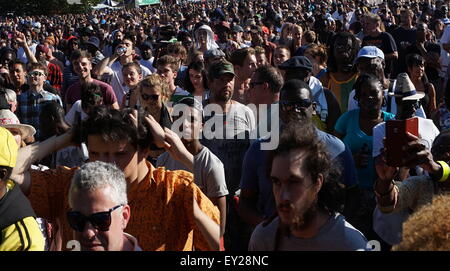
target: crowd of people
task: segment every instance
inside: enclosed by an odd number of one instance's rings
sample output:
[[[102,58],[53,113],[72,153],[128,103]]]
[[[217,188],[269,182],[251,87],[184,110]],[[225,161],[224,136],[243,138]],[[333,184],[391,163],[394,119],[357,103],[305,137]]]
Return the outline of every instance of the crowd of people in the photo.
[[[9,250],[203,250],[242,251],[257,250],[450,250],[447,193],[450,189],[450,81],[450,0],[362,1],[241,1],[190,1],[172,5],[162,4],[132,9],[103,9],[84,14],[0,17],[0,251]],[[380,247],[371,247],[373,239]]]

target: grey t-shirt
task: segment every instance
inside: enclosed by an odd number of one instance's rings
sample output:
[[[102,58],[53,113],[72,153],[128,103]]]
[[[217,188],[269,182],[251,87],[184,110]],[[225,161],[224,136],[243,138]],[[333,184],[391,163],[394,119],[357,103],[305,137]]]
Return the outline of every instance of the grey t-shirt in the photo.
[[[335,213],[321,229],[315,237],[307,239],[303,239],[292,236],[281,236],[280,238],[278,250],[289,251],[347,251],[366,250],[367,240],[361,232],[357,230],[345,220],[341,214]],[[253,232],[249,245],[249,251],[271,251],[275,249],[274,247],[276,233],[279,225],[279,217],[277,217],[268,225],[264,227],[260,223]]]
[[[196,185],[200,188],[205,195],[210,198],[220,197],[228,195],[227,187],[225,181],[224,167],[222,162],[206,147],[203,147],[201,151],[196,155],[194,157],[194,177]],[[156,167],[164,166],[167,170],[180,170],[191,171],[180,162],[174,159],[166,152],[158,157]]]

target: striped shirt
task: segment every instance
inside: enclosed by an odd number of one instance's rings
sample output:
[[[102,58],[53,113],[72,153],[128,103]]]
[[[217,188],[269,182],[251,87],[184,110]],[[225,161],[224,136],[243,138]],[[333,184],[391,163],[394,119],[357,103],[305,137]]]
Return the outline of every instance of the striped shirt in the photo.
[[[63,105],[60,97],[47,91],[43,90],[39,93],[31,90],[27,90],[29,91],[24,92],[17,97],[18,106],[17,109],[16,114],[22,124],[27,124],[33,126],[36,130],[35,138],[38,140],[40,139],[39,125],[40,121],[40,115],[42,107],[44,103],[50,101],[54,101],[58,102],[61,106]]]

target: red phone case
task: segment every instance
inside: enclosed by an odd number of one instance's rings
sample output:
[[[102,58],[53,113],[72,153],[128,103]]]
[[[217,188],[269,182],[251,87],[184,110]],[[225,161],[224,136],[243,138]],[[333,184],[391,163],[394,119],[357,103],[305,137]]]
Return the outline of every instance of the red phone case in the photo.
[[[386,148],[387,164],[391,166],[399,167],[403,165],[402,163],[402,159],[404,155],[402,148],[409,140],[407,136],[407,132],[408,132],[418,137],[419,136],[418,131],[418,118],[412,118],[405,120],[390,120],[386,122],[386,140],[385,144]]]

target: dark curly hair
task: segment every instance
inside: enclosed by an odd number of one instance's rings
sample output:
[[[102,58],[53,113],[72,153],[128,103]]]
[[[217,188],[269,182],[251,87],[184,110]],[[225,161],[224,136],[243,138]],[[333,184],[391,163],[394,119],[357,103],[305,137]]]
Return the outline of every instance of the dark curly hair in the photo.
[[[121,110],[111,109],[104,106],[99,106],[93,108],[88,118],[78,125],[74,127],[74,139],[75,143],[80,144],[83,142],[87,142],[88,135],[100,135],[105,142],[117,142],[126,138],[136,149],[146,149],[150,147],[153,142],[153,139],[148,126],[145,121],[145,116],[148,115],[143,109],[139,109],[137,117],[138,121],[138,127],[136,130],[135,125],[129,115],[131,114],[133,109],[127,108]]]
[[[202,61],[197,61],[189,64],[186,73],[184,85],[187,92],[191,93],[191,94],[195,92],[195,89],[190,79],[189,73],[190,69],[201,73],[203,78],[203,85],[205,89],[208,89],[208,85],[207,74],[204,64]]]
[[[372,74],[362,73],[357,79],[353,87],[355,90],[355,92],[354,99],[359,102],[359,98],[364,84],[368,83],[373,82],[377,83],[381,85],[381,89],[383,89],[383,85],[379,78]]]
[[[303,168],[308,170],[313,182],[316,182],[318,175],[322,174],[324,178],[323,184],[318,194],[318,207],[322,208],[331,212],[339,212],[342,205],[344,196],[343,191],[337,181],[339,179],[341,170],[331,159],[325,145],[320,140],[317,135],[315,125],[309,120],[305,120],[300,122],[291,124],[282,131],[278,148],[269,154],[267,175],[270,176],[272,168],[272,163],[275,157],[289,152],[296,149],[305,151],[308,155],[304,160]]]

